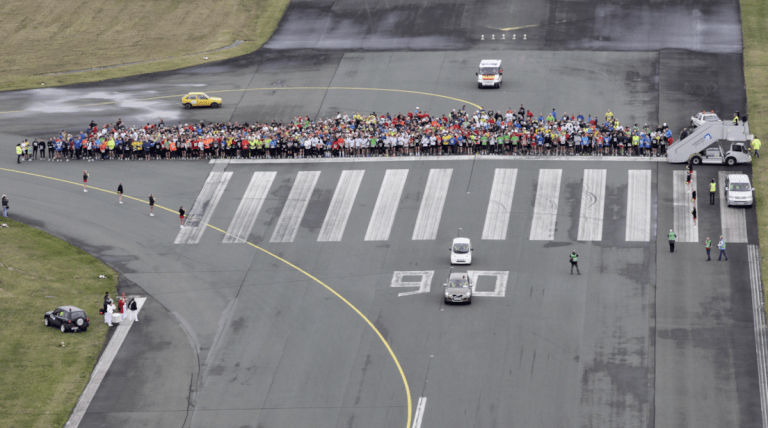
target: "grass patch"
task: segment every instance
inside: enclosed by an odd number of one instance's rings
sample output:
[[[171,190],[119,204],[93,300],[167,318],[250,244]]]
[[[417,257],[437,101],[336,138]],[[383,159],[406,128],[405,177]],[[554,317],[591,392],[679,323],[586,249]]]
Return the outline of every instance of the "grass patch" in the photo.
[[[114,296],[117,284],[117,273],[92,256],[68,243],[39,230],[8,219],[3,219],[11,227],[0,229],[0,297],[0,410],[0,427],[63,427],[87,382],[103,346],[108,328],[98,313],[105,290]],[[63,304],[70,304],[85,310],[92,324],[86,333],[62,333],[57,329],[43,326],[43,314]],[[106,275],[108,279],[97,279],[100,274]]]
[[[768,88],[768,4],[763,0],[741,0],[741,10],[744,52],[744,67],[747,91],[749,120],[750,131],[764,143],[768,143]],[[753,184],[756,189],[755,194],[761,254],[762,279],[765,297],[764,302],[768,302],[768,294],[765,287],[768,276],[768,264],[765,259],[768,254],[768,173],[765,166],[765,158],[755,159],[753,161]],[[768,145],[762,148],[765,155],[768,151]]]
[[[22,2],[0,2],[0,34],[4,34],[4,42],[0,44],[0,58],[5,59],[0,71],[0,91],[54,86],[103,80],[153,72],[177,69],[247,54],[261,47],[273,33],[290,0],[102,0],[98,2],[88,2],[84,0],[30,0]],[[108,69],[50,76],[45,74],[130,63],[140,61],[154,61],[148,63],[123,66]],[[245,40],[243,44],[231,49],[206,54],[210,60],[204,60],[202,55],[191,54],[232,45],[237,40]]]

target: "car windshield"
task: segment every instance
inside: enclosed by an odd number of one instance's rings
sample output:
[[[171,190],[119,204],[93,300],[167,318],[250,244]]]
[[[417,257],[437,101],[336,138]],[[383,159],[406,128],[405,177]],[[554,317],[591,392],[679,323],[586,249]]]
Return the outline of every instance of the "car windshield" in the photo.
[[[468,288],[469,284],[466,278],[463,278],[459,279],[451,279],[450,282],[449,286],[455,288]]]
[[[498,74],[500,68],[496,67],[480,67],[479,70],[479,74],[486,75],[493,75]]]
[[[454,254],[455,253],[464,254],[469,252],[470,249],[469,244],[465,243],[455,243],[453,247]]]
[[[750,191],[750,186],[746,183],[731,183],[730,186],[730,190],[733,191]]]

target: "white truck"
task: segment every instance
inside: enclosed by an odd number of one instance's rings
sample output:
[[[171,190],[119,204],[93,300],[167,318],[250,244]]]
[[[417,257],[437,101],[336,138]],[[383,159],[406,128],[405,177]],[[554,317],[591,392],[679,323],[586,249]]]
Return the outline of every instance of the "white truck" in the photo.
[[[738,164],[751,162],[751,156],[747,148],[744,143],[731,143],[729,150],[724,152],[720,144],[718,142],[715,146],[707,148],[701,152],[695,153],[691,155],[690,162],[695,165],[704,164],[725,164],[731,166]]]
[[[502,61],[499,59],[483,59],[479,66],[478,72],[476,72],[478,88],[491,87],[498,88],[502,85],[503,72],[501,66]]]

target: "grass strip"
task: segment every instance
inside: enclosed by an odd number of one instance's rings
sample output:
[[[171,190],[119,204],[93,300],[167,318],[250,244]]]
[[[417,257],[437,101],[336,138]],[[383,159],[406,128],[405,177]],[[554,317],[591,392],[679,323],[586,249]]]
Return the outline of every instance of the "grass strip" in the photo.
[[[213,2],[208,0],[101,0],[96,3],[79,0],[28,0],[23,2],[0,2],[0,33],[5,36],[0,48],[0,58],[6,60],[0,70],[0,91],[47,87],[97,81],[183,68],[204,63],[236,57],[255,51],[271,37],[291,0],[221,0]],[[91,71],[53,75],[49,74],[143,61],[152,62]],[[245,40],[240,46],[203,55],[194,53],[230,46],[237,40]]]
[[[0,405],[0,427],[60,427],[64,425],[87,383],[105,342],[108,327],[98,313],[106,290],[114,297],[117,284],[117,273],[86,252],[66,242],[37,229],[3,217],[2,222],[8,224],[9,228],[0,228],[0,289]],[[57,329],[43,326],[43,314],[61,305],[72,305],[85,310],[91,324],[86,333],[62,333]],[[108,279],[98,279],[102,273]]]
[[[767,96],[768,92],[768,3],[764,0],[741,0],[741,10],[744,52],[744,69],[746,82],[750,132],[762,141],[768,143],[768,100]],[[768,275],[768,264],[765,259],[768,252],[768,174],[762,159],[754,158],[752,167],[755,192],[755,208],[757,212],[758,229],[760,242],[763,291],[765,297],[764,302],[768,302],[768,294],[765,286]],[[768,145],[762,149],[768,151]]]

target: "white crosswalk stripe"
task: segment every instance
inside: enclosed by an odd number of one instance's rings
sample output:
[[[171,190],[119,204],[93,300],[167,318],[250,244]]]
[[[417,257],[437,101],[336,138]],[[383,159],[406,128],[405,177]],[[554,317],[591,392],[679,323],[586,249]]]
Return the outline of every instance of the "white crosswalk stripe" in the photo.
[[[340,178],[317,240],[324,242],[330,241],[341,241],[343,233],[352,209],[357,193],[365,172],[364,170],[344,170]]]
[[[364,241],[387,241],[389,238],[409,170],[405,169],[399,169],[395,170],[387,170],[384,177],[367,230]]]
[[[606,179],[606,169],[585,169],[583,179],[580,214],[577,240],[582,241],[600,241],[602,238],[604,211]]]
[[[270,188],[277,173],[272,171],[270,172],[254,172],[248,187],[238,208],[231,222],[223,241],[225,243],[244,243],[251,232],[256,219],[268,194]]]
[[[269,242],[293,242],[297,233],[308,204],[320,175],[320,171],[303,171],[299,172],[283,209],[277,223],[272,236]]]
[[[212,171],[209,175],[192,208],[188,213],[185,223],[185,227],[180,230],[174,242],[176,244],[195,244],[199,243],[209,221],[226,188],[228,183],[232,176],[233,172],[226,172]]]
[[[506,238],[518,171],[517,169],[497,168],[495,172],[482,235],[482,239],[487,240],[504,240]]]
[[[540,169],[539,173],[533,217],[529,239],[532,240],[554,240],[559,195],[560,191],[560,184],[562,173],[562,169]]]
[[[652,177],[651,170],[628,170],[627,206],[625,240],[631,242],[645,242],[650,241],[651,235],[651,207]]]
[[[695,170],[692,174],[690,189],[686,183],[686,171],[682,170],[674,170],[673,175],[673,229],[677,236],[676,242],[699,242],[698,228],[694,227],[693,218],[691,212],[694,205],[691,200],[692,196],[691,189],[696,189],[697,178],[697,174]]]
[[[722,235],[727,243],[748,243],[746,216],[744,208],[736,208],[728,207],[727,199],[725,195],[725,181],[728,174],[741,174],[741,171],[719,171],[718,176],[720,212]]]
[[[453,169],[431,169],[429,175],[414,229],[412,237],[413,240],[433,240],[436,238],[443,209],[449,187]]]

